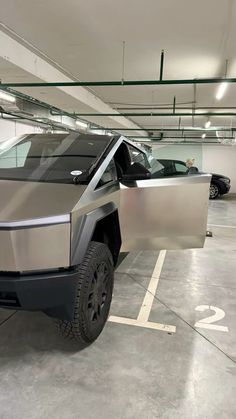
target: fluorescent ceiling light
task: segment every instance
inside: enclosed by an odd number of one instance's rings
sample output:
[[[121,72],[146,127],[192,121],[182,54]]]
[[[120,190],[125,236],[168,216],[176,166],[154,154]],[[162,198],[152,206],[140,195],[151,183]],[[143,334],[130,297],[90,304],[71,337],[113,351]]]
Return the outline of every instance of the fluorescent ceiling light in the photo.
[[[11,103],[15,103],[16,100],[14,96],[8,94],[2,91],[0,91],[0,99],[7,101]]]
[[[207,111],[203,109],[196,109],[195,112],[197,114],[205,114]]]
[[[203,139],[206,138],[206,133],[202,134],[202,137]]]
[[[102,130],[100,131],[95,130],[91,129],[90,128],[89,133],[92,133],[98,135],[105,135],[105,129],[103,132]]]
[[[85,129],[88,127],[88,124],[85,122],[78,120],[76,120],[76,125],[77,125],[82,128]]]
[[[223,96],[228,86],[228,83],[226,82],[222,82],[219,86],[216,96],[217,101],[218,100],[222,99]]]
[[[209,128],[211,126],[211,122],[209,119],[205,124],[205,128]]]

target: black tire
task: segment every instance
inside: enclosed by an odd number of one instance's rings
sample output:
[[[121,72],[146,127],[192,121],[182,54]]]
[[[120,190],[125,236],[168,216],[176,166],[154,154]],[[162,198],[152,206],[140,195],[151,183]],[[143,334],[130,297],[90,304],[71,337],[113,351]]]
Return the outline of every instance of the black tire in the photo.
[[[69,339],[77,342],[84,346],[88,345],[97,339],[104,327],[108,317],[112,298],[114,278],[114,268],[113,259],[109,249],[105,244],[97,242],[91,242],[89,246],[83,261],[79,267],[78,272],[78,278],[74,317],[72,321],[62,320],[57,320],[57,325],[62,336]]]
[[[220,195],[220,191],[219,186],[215,183],[211,183],[210,187],[210,191],[209,198],[211,199],[215,199]]]
[[[211,183],[210,188],[210,196],[209,194],[210,199],[214,199],[218,198],[218,197],[220,194],[220,189],[218,185],[216,184],[218,183]]]

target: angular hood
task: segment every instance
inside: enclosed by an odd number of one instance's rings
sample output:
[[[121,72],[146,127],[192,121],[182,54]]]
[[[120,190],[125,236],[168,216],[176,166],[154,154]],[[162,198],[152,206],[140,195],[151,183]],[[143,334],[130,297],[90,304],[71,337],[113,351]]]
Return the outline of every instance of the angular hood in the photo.
[[[32,182],[5,180],[0,180],[0,223],[25,220],[66,214],[70,213],[73,208],[76,204],[88,185],[59,184],[55,183]]]

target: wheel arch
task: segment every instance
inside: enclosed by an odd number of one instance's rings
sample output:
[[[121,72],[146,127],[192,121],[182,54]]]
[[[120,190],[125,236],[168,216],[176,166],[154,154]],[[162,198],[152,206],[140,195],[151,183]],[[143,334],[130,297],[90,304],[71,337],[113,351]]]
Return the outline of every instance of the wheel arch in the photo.
[[[95,209],[82,217],[79,230],[75,233],[71,250],[71,266],[79,265],[82,261],[85,255],[90,242],[94,241],[103,243],[107,245],[113,257],[114,265],[116,265],[118,258],[121,245],[121,237],[118,210],[116,206],[112,201],[100,207]]]

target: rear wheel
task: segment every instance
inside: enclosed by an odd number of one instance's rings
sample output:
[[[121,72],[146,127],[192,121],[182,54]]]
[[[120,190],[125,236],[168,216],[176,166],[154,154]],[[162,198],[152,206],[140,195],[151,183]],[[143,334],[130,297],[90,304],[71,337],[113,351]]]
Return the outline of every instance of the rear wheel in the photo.
[[[76,299],[74,313],[73,321],[61,320],[57,320],[58,327],[62,335],[65,337],[78,342],[83,345],[88,345],[97,339],[103,329],[108,317],[112,297],[114,277],[114,268],[112,256],[108,248],[105,244],[97,242],[91,242],[85,256],[84,260],[79,267]]]
[[[210,188],[210,199],[216,199],[219,195],[220,192],[219,189],[218,185],[214,183],[211,183]]]

